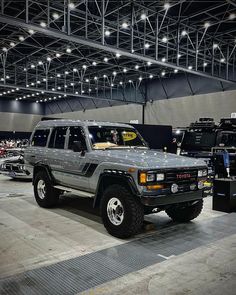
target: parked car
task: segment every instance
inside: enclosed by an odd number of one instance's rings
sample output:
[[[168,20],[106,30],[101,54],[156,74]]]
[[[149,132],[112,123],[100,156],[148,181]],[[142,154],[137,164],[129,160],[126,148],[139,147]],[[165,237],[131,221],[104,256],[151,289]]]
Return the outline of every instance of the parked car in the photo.
[[[150,150],[146,143],[134,127],[124,124],[100,122],[63,120],[45,121],[38,123],[31,137],[30,145],[25,152],[25,161],[27,169],[32,173],[35,198],[39,206],[47,208],[54,206],[58,203],[59,195],[65,192],[71,192],[83,197],[93,198],[94,207],[100,207],[102,219],[105,227],[110,234],[120,238],[126,238],[140,231],[143,223],[144,214],[152,213],[154,209],[158,212],[164,210],[174,220],[182,222],[190,221],[199,215],[203,206],[203,192],[207,175],[207,168],[204,161],[165,153],[154,150]]]

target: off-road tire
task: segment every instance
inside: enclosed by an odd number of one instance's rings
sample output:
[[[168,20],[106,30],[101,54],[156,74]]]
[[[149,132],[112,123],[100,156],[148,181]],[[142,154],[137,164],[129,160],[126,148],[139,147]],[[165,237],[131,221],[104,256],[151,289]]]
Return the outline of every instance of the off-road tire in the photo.
[[[112,235],[118,238],[127,238],[136,234],[140,232],[142,227],[143,223],[144,216],[143,207],[139,199],[131,194],[131,192],[124,186],[115,184],[108,187],[104,192],[101,201],[101,216],[105,227],[108,232]],[[117,198],[121,203],[124,209],[124,219],[120,225],[114,225],[110,220],[108,216],[107,209],[108,201],[113,198]]]
[[[174,205],[172,206],[167,209],[166,210],[167,215],[173,220],[179,222],[188,222],[196,218],[201,213],[203,206],[203,200],[199,200],[199,201],[187,205],[183,203],[184,204],[180,204]]]
[[[40,207],[46,208],[50,208],[56,206],[58,202],[61,191],[56,189],[52,186],[51,182],[46,172],[42,171],[39,171],[36,175],[34,181],[34,193],[36,201]],[[37,187],[40,180],[43,180],[45,184],[45,196],[43,199],[39,197]]]

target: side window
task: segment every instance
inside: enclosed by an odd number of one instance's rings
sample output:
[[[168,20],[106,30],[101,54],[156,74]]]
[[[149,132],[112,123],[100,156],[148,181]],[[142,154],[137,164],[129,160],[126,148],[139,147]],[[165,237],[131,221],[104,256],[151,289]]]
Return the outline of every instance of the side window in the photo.
[[[57,127],[53,129],[50,140],[49,144],[49,148],[64,149],[65,139],[66,137],[67,127]]]
[[[84,132],[82,128],[78,126],[73,126],[75,127],[70,127],[70,133],[69,138],[68,149],[71,149],[72,151],[74,144],[74,142],[76,142],[80,141],[85,150],[87,150],[86,142]]]
[[[50,131],[49,129],[43,130],[44,129],[40,130],[36,130],[33,136],[31,143],[32,146],[36,146],[45,147],[47,142],[48,136]]]

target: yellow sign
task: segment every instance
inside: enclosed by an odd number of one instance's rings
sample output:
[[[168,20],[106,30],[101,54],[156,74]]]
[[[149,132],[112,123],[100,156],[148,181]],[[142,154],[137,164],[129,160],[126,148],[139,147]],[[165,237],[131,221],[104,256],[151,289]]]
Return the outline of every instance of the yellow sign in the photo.
[[[128,132],[126,131],[122,133],[123,139],[125,141],[129,141],[134,140],[137,136],[138,135],[134,132]]]

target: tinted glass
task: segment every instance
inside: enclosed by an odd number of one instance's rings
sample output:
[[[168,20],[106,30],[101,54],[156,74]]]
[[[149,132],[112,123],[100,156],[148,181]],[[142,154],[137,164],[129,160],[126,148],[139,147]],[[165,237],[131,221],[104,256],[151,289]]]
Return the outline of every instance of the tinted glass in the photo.
[[[65,139],[66,137],[67,127],[58,127],[53,129],[50,140],[49,145],[50,148],[63,149],[64,149]]]
[[[87,149],[86,144],[84,133],[83,129],[80,127],[76,126],[74,127],[70,127],[70,133],[69,138],[68,149],[73,149],[74,143],[80,141],[84,149]]]
[[[47,142],[48,136],[50,131],[48,130],[36,130],[33,136],[31,144],[33,145],[31,146],[38,146],[45,147]]]
[[[182,142],[182,148],[188,150],[188,149],[193,150],[210,150],[211,148],[215,146],[216,136],[215,132],[202,132],[190,131],[186,131]]]

